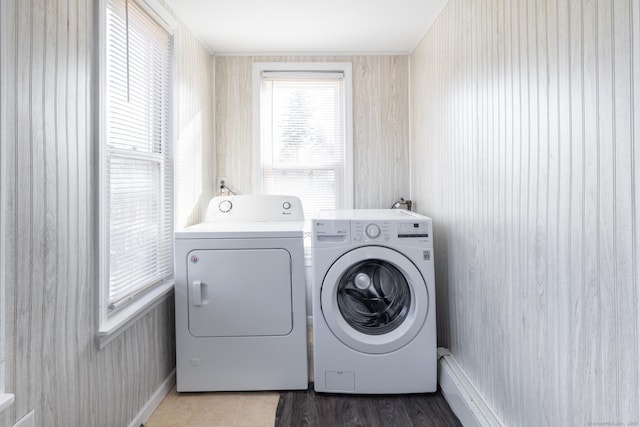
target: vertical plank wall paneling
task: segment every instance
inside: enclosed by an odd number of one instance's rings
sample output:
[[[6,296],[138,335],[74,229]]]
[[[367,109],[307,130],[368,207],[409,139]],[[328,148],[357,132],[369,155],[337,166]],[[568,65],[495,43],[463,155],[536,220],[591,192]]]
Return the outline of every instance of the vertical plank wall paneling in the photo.
[[[412,195],[418,211],[433,216],[435,228],[439,345],[447,346],[506,426],[586,425],[590,423],[637,423],[640,419],[640,311],[638,271],[639,218],[637,212],[640,185],[636,166],[640,158],[640,6],[633,0],[607,1],[553,0],[541,1],[451,0],[410,57],[410,75]]]
[[[407,198],[409,193],[409,152],[408,77],[408,55],[391,56],[279,56],[259,57],[217,56],[215,66],[216,124],[217,175],[227,177],[232,187],[245,194],[253,192],[252,159],[253,152],[252,107],[252,62],[313,62],[317,61],[336,62],[349,62],[353,63],[354,189],[354,203],[356,208],[387,208],[401,196]]]
[[[6,391],[15,394],[15,404],[0,415],[0,425],[10,427],[33,410],[36,426],[126,426],[175,367],[174,311],[172,298],[160,304],[102,350],[98,350],[93,340],[96,330],[97,254],[96,211],[97,183],[93,109],[96,102],[92,59],[97,45],[93,18],[98,3],[84,0],[8,0],[2,9],[7,12],[6,103],[2,166],[3,217],[6,222],[2,280],[6,288],[5,321]],[[211,129],[211,57],[184,27],[180,25],[177,36],[179,51],[187,51],[178,62],[178,101],[180,109],[177,137],[182,144],[195,147],[180,161],[207,174],[202,165],[210,165],[212,156]],[[209,184],[200,182],[201,176],[181,182],[186,195],[183,201],[190,204],[183,221],[197,221],[202,209],[200,197],[208,198],[212,190]],[[195,117],[202,117],[199,130],[192,122]]]
[[[175,162],[176,229],[192,225],[201,222],[215,187],[215,157],[213,141],[213,57],[188,29],[181,22],[177,36],[177,55],[179,80],[178,93],[178,129],[176,137]]]

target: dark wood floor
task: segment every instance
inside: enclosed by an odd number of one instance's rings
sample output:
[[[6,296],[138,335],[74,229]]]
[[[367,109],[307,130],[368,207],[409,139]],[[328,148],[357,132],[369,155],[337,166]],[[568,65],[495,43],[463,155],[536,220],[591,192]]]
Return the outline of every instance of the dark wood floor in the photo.
[[[462,425],[452,411],[440,392],[425,394],[395,395],[356,395],[315,393],[312,385],[308,391],[291,391],[282,393],[277,407],[275,427],[282,427],[392,427],[457,427]]]

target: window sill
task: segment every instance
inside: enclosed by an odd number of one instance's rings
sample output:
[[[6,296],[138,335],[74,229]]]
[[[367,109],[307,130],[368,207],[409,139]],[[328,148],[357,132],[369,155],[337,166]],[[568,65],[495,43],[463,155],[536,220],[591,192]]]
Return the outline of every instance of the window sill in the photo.
[[[13,403],[15,399],[14,395],[12,394],[4,393],[0,393],[0,413],[5,410],[9,408]]]
[[[174,282],[171,281],[155,288],[139,299],[123,309],[119,312],[114,314],[105,322],[101,324],[96,339],[99,349],[102,349],[144,316],[163,302],[173,294]]]

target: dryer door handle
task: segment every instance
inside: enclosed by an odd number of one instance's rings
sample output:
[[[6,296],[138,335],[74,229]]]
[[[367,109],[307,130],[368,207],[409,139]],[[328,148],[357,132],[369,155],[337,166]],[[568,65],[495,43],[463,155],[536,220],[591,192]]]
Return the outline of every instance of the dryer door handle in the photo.
[[[207,289],[207,285],[199,280],[197,280],[192,283],[192,296],[191,301],[194,306],[200,306],[205,305],[209,302]]]

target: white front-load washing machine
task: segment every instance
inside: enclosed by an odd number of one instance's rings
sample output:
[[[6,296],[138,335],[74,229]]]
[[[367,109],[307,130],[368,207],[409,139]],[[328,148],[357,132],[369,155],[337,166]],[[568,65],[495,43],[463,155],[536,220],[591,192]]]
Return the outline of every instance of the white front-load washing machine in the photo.
[[[313,310],[314,386],[317,392],[379,394],[433,392],[437,390],[437,356],[434,265],[432,222],[430,218],[404,210],[366,210],[323,211],[312,220]]]
[[[308,389],[307,336],[303,236],[304,217],[300,199],[289,196],[230,196],[211,199],[204,222],[175,233],[176,286],[175,291],[177,391],[265,390]]]

